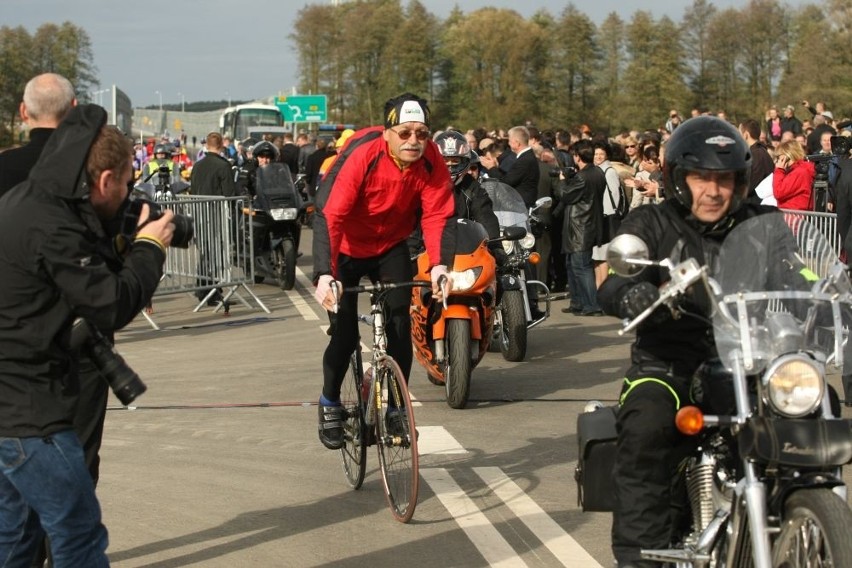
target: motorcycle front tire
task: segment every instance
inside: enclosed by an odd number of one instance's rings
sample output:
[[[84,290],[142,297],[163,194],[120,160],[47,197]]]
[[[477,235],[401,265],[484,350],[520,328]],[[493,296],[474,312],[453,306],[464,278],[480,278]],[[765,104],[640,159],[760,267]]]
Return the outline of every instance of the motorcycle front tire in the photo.
[[[464,409],[469,399],[472,368],[471,353],[470,321],[463,319],[449,319],[447,323],[447,364],[445,372],[445,387],[448,405],[453,409]]]
[[[292,290],[295,284],[296,264],[297,255],[294,242],[288,238],[282,241],[278,250],[279,258],[276,268],[279,284],[282,290]]]
[[[849,536],[849,528],[852,524],[852,512],[846,502],[828,488],[798,489],[785,502],[781,529],[772,546],[772,568],[802,568],[810,566],[852,566],[852,540]]]
[[[520,290],[510,290],[503,293],[500,306],[502,319],[502,325],[499,339],[500,349],[505,360],[515,362],[523,361],[525,357],[527,348],[527,331],[524,293]]]

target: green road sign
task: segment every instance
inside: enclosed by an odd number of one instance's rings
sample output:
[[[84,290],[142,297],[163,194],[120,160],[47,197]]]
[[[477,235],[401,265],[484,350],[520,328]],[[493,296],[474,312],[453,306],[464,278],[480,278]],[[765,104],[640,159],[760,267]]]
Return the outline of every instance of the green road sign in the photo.
[[[327,122],[327,95],[291,95],[276,97],[275,103],[279,108],[286,122]]]

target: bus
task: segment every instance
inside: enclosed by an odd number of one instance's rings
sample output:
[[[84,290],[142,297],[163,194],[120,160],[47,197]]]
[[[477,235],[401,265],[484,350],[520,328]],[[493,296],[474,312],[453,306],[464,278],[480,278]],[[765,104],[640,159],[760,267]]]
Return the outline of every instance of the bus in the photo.
[[[242,104],[225,109],[219,120],[219,130],[223,137],[229,136],[231,140],[240,141],[268,127],[271,132],[283,132],[285,124],[283,116],[277,106],[261,104]]]

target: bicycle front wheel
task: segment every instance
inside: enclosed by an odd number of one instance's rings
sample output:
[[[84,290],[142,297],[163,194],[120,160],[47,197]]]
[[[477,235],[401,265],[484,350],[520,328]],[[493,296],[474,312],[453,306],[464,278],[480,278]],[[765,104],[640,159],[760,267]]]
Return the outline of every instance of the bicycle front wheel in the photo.
[[[360,353],[356,351],[352,354],[350,364],[341,386],[341,402],[346,412],[346,418],[344,424],[344,445],[341,449],[344,472],[349,483],[356,490],[360,488],[364,480],[366,468],[367,429],[364,420],[361,394],[362,376],[362,368]]]
[[[374,372],[383,388],[380,411],[377,417],[378,441],[378,454],[386,498],[392,514],[397,521],[407,523],[412,518],[417,502],[419,487],[419,459],[414,416],[406,381],[397,363],[392,358],[386,357]]]

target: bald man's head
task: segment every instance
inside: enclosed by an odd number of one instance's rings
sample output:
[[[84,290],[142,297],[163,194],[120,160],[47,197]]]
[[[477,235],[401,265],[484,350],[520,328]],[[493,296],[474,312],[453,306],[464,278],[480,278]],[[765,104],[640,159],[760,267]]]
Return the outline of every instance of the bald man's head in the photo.
[[[73,87],[68,79],[58,74],[52,73],[45,73],[32,78],[26,85],[20,109],[21,118],[32,128],[40,127],[49,128],[56,128],[71,109],[77,103]]]

